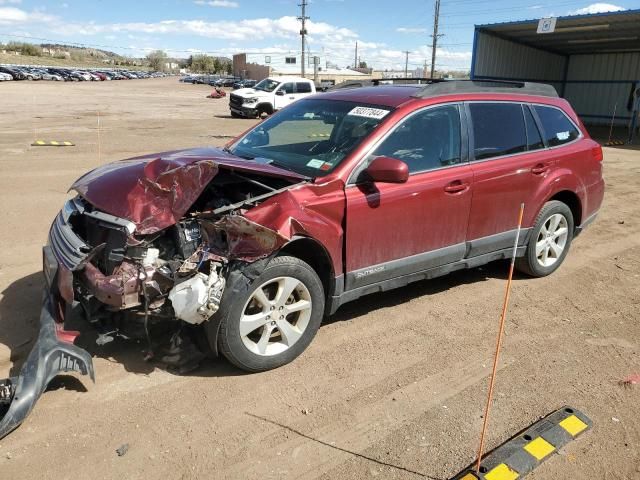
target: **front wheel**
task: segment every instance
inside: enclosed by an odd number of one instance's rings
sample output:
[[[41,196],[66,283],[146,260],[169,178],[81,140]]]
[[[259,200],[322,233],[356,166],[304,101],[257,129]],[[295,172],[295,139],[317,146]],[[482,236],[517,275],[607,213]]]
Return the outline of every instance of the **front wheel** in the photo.
[[[284,256],[274,258],[257,278],[249,283],[243,276],[228,283],[225,293],[232,293],[233,296],[223,300],[219,314],[221,319],[220,328],[217,338],[219,349],[228,360],[241,369],[252,372],[269,370],[291,362],[303,352],[313,339],[321,323],[324,311],[324,293],[322,284],[315,271],[305,262],[295,257]],[[216,341],[215,332],[209,331],[209,341]],[[209,328],[215,328],[215,323],[211,322]]]
[[[522,272],[535,277],[547,276],[556,270],[563,262],[569,250],[573,236],[574,228],[574,222],[573,215],[570,209],[565,203],[553,200],[546,203],[541,210],[537,218],[531,234],[525,255],[516,261],[516,267]]]

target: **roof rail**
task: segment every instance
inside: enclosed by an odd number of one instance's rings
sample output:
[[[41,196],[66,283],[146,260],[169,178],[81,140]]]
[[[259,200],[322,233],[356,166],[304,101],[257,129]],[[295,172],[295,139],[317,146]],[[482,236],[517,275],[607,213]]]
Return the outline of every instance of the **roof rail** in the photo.
[[[558,97],[558,93],[552,85],[540,83],[496,80],[450,80],[430,83],[412,96],[422,98],[451,94],[468,93],[500,93],[523,94],[554,97]]]

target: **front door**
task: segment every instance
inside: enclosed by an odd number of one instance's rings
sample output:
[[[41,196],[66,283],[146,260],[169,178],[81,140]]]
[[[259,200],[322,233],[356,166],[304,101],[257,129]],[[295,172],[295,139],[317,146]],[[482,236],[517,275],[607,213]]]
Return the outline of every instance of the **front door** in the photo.
[[[287,82],[280,85],[275,93],[275,106],[274,104],[276,110],[283,108],[291,103],[296,100],[295,93],[295,83],[291,82]]]
[[[462,259],[465,253],[465,241],[472,191],[472,172],[467,163],[460,120],[460,107],[457,103],[441,106],[426,108],[412,114],[399,125],[375,148],[366,161],[382,155],[399,159],[409,165],[410,179],[404,184],[367,183],[365,177],[346,188],[347,209],[346,220],[346,289],[348,290],[436,267]]]

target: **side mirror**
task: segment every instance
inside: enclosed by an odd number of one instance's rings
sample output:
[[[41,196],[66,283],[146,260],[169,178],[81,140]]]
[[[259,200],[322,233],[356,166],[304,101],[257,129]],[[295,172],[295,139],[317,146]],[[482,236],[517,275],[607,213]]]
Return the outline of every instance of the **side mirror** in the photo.
[[[279,96],[284,96],[285,94],[284,90],[280,89],[282,90],[278,90],[274,93]]]
[[[374,159],[364,172],[369,180],[373,182],[388,183],[406,183],[409,177],[409,172],[408,165],[404,162],[395,158],[381,156]]]

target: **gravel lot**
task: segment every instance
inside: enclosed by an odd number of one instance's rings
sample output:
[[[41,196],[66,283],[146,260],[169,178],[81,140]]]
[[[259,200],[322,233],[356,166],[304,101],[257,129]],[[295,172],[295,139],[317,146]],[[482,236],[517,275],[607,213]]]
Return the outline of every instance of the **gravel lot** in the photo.
[[[285,478],[358,479],[378,477],[387,479],[448,478],[471,462],[476,451],[507,266],[501,262],[383,294],[373,295],[347,305],[324,324],[308,351],[292,364],[271,372],[251,375],[241,373],[222,360],[208,363],[189,376],[175,376],[142,361],[142,345],[118,343],[95,349],[96,385],[66,376],[45,393],[23,426],[0,442],[0,469],[3,478],[138,479],[160,478],[275,479]],[[576,240],[563,267],[549,278],[533,280],[519,276],[515,279],[488,445],[492,448],[550,411],[567,404],[583,410],[594,422],[594,429],[537,469],[530,479],[640,479],[640,385],[624,389],[618,381],[640,370],[640,151],[605,148],[606,198],[597,222]],[[22,364],[36,334],[41,288],[41,250],[51,221],[67,197],[66,189],[77,176],[102,163],[145,153],[201,145],[221,145],[255,123],[228,117],[227,100],[205,99],[211,87],[179,84],[176,78],[94,83],[10,82],[0,85],[0,332],[0,377]],[[29,147],[35,139],[74,141],[75,147]],[[124,457],[115,453],[122,444],[130,445]]]

